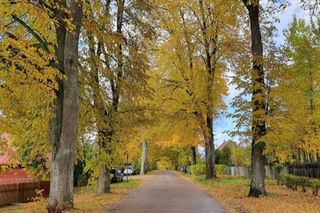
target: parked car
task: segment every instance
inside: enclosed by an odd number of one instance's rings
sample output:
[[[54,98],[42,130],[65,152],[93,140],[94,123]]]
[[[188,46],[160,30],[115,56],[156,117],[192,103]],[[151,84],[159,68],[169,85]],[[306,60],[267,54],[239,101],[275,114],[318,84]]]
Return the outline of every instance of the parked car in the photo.
[[[124,175],[134,175],[135,174],[133,166],[126,166],[123,172]]]
[[[111,169],[111,175],[112,175],[111,179],[111,183],[115,183],[122,182],[123,180],[123,176],[124,176],[120,169],[113,168],[115,169]]]

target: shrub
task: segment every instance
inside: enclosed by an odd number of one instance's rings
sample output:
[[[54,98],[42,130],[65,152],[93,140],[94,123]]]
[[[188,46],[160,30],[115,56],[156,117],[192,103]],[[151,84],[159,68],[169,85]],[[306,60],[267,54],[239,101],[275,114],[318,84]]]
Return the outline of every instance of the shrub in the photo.
[[[310,186],[312,189],[313,195],[318,195],[318,191],[320,187],[320,180],[318,179],[316,179],[312,178],[310,182]]]
[[[281,185],[285,185],[289,188],[293,190],[297,190],[298,186],[300,186],[302,188],[303,192],[306,192],[306,187],[310,187],[312,189],[313,195],[317,195],[320,187],[320,181],[319,179],[311,178],[303,176],[297,176],[286,174],[285,175],[281,175],[278,182]]]
[[[297,186],[304,181],[300,180],[300,177],[299,176],[289,175],[290,174],[285,174],[280,177],[280,181],[278,182],[282,185],[286,185],[289,188],[293,190],[297,190]]]
[[[206,168],[205,164],[196,164],[198,165],[194,165],[190,166],[190,169],[191,175],[195,176],[204,175],[206,174]]]
[[[227,175],[228,173],[228,166],[224,164],[216,164],[215,167],[217,175]]]
[[[206,165],[204,164],[196,164],[198,165],[194,165],[190,166],[190,169],[191,175],[195,176],[204,175],[206,174]],[[228,173],[228,166],[223,164],[216,164],[215,167],[217,175],[227,175]]]

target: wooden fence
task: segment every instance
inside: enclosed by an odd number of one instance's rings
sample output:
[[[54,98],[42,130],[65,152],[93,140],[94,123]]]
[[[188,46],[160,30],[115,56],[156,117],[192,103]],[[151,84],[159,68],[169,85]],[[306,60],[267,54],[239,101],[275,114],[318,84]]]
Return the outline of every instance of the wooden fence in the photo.
[[[251,173],[250,168],[246,167],[240,167],[230,166],[228,172],[229,170],[228,174],[232,176],[239,176],[247,178],[250,178]],[[273,179],[271,180],[277,179],[280,174],[280,171],[279,171],[274,167],[270,165],[265,165],[265,177],[268,179]]]
[[[42,190],[42,196],[44,197],[48,197],[49,195],[50,182],[48,181],[43,181],[39,182],[34,182],[20,183],[4,184],[0,184],[0,206],[6,205],[14,203],[21,203],[31,201],[34,197],[38,197],[40,195],[35,192],[38,190]]]
[[[288,168],[288,173],[293,175],[300,176],[304,176],[313,178],[317,178],[320,179],[320,165],[318,164],[308,164],[304,165],[289,165]]]

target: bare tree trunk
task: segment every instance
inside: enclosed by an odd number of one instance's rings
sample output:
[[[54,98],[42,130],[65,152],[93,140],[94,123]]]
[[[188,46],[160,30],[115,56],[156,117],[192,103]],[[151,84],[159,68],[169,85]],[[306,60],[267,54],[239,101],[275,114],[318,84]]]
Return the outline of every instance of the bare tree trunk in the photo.
[[[78,79],[78,46],[82,15],[82,6],[73,0],[70,0],[69,4],[70,6],[70,14],[67,15],[75,26],[75,28],[71,33],[62,22],[56,29],[57,41],[58,45],[56,54],[59,62],[60,70],[65,74],[67,78],[59,82],[60,87],[54,104],[54,115],[50,123],[50,138],[52,146],[52,157],[50,177],[50,187],[49,204],[48,208],[49,212],[61,212],[65,209],[73,208],[73,177],[75,150],[75,146],[77,141],[77,134],[79,114],[79,101],[80,89]]]
[[[111,185],[110,176],[110,163],[108,162],[103,162],[99,168],[98,187],[98,195],[99,195],[112,192],[111,191],[111,190],[110,183]],[[113,133],[112,131],[108,131],[107,133],[104,132],[100,134],[101,136],[102,141],[100,141],[100,145],[101,152],[108,153],[106,154],[111,155],[111,148],[107,146],[111,146],[112,139]]]
[[[146,173],[147,167],[147,143],[145,139],[142,144],[142,151],[141,162],[140,175],[144,175]]]
[[[212,130],[213,120],[211,116],[207,115],[207,131],[205,141],[205,150],[206,168],[206,179],[209,179],[216,178],[216,171],[214,165],[214,149],[213,134]]]
[[[108,169],[104,166],[101,166],[99,170],[98,187],[98,195],[103,195],[101,194],[109,193],[110,191],[110,170]]]
[[[265,118],[260,116],[263,111],[266,115],[266,109],[265,96],[266,86],[264,80],[263,57],[263,49],[259,19],[259,1],[251,2],[247,0],[243,0],[244,3],[249,13],[250,22],[251,30],[251,41],[252,43],[251,48],[253,60],[253,67],[251,76],[252,78],[252,101],[253,105],[252,114],[252,178],[250,186],[249,197],[258,197],[261,195],[266,195],[265,184],[264,180],[265,176],[265,157],[263,152],[265,148],[265,142],[260,140],[266,133],[266,129]]]
[[[196,147],[192,146],[191,148],[192,154],[192,165],[196,165],[197,163],[197,158]]]

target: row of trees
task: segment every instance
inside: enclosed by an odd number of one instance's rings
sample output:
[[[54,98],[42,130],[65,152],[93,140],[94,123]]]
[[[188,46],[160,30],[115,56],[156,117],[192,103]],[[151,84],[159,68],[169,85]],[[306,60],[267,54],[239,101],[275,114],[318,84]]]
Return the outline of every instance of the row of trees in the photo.
[[[157,152],[159,145],[169,156],[179,154],[192,156],[192,163],[196,164],[196,147],[200,144],[205,147],[206,179],[216,178],[215,166],[213,122],[225,108],[223,97],[227,94],[226,75],[233,69],[233,82],[243,93],[233,101],[236,112],[232,115],[239,121],[236,132],[252,141],[252,179],[249,196],[258,196],[266,193],[264,185],[264,166],[266,153],[277,153],[271,156],[277,161],[285,162],[294,159],[299,161],[314,160],[318,157],[317,135],[319,123],[318,101],[319,89],[319,61],[319,21],[309,25],[296,19],[286,34],[287,44],[280,49],[273,45],[271,38],[273,26],[268,25],[268,10],[260,6],[259,0],[228,1],[218,0],[176,1],[166,0],[143,1],[137,0],[95,0],[91,1],[71,0],[46,0],[28,1],[2,0],[0,4],[0,13],[3,18],[0,22],[0,121],[1,131],[12,135],[14,146],[23,156],[26,164],[34,159],[51,157],[49,212],[57,212],[73,207],[73,172],[75,159],[80,160],[89,152],[91,156],[86,165],[91,165],[98,180],[98,194],[110,192],[110,167],[128,154],[129,148],[132,152],[141,141],[148,141],[150,153]],[[162,156],[156,153],[149,160],[158,162]],[[313,7],[315,11],[319,3],[315,2]],[[293,151],[286,156],[288,148]],[[298,97],[303,103],[294,100]],[[306,7],[311,2],[303,3]],[[180,161],[187,160],[181,156]],[[287,95],[288,91],[294,95]]]
[[[90,152],[92,162],[86,164],[95,165],[95,170],[99,175],[98,194],[110,192],[109,170],[114,157],[120,153],[113,153],[115,145],[122,147],[126,137],[133,135],[136,122],[144,118],[143,106],[144,101],[150,92],[146,84],[148,64],[146,51],[154,34],[149,24],[144,24],[149,21],[150,5],[146,2],[120,0],[114,1],[78,1],[74,0],[48,1],[1,1],[1,14],[3,18],[1,24],[1,132],[11,133],[13,144],[10,146],[17,148],[19,153],[24,156],[24,163],[28,164],[35,159],[50,159],[50,185],[49,212],[57,212],[73,207],[73,178],[75,158],[81,161],[82,154]],[[95,137],[93,146],[85,139]],[[122,128],[127,125],[128,129]]]

